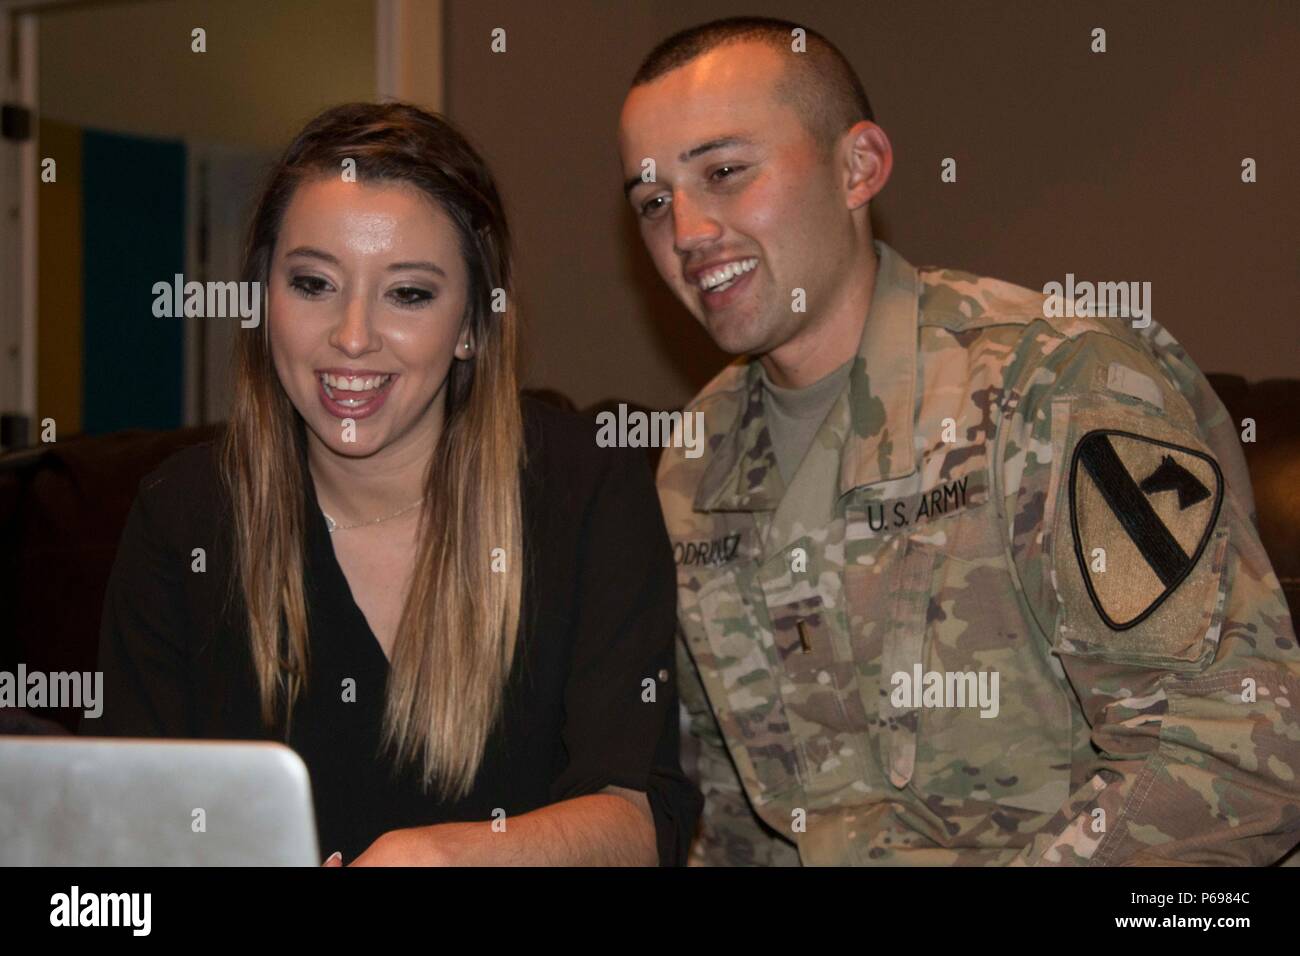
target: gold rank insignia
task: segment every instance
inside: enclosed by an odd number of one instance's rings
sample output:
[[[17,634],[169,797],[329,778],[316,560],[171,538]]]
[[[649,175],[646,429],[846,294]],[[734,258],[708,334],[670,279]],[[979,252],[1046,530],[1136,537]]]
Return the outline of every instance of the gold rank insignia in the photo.
[[[1196,450],[1123,431],[1102,429],[1087,432],[1076,444],[1070,470],[1070,508],[1076,555],[1089,596],[1106,626],[1118,632],[1137,625],[1155,611],[1192,571],[1211,536],[1222,502],[1224,487],[1222,472],[1213,458]]]

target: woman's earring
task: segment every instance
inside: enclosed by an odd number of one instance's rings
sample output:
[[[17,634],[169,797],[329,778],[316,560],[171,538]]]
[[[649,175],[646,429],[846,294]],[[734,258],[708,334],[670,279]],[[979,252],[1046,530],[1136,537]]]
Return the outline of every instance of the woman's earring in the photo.
[[[469,358],[473,353],[473,348],[470,342],[467,339],[458,346],[464,358]]]

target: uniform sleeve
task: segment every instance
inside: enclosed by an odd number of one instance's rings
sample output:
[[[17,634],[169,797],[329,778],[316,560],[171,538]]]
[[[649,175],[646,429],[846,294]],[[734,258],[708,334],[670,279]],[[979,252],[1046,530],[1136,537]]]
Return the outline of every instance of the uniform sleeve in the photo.
[[[678,670],[683,716],[688,724],[694,760],[687,768],[688,775],[697,783],[705,798],[698,834],[691,847],[690,866],[754,866],[799,865],[797,849],[761,822],[750,806],[709,704],[695,665],[679,631],[677,647]]]
[[[555,802],[616,786],[645,792],[653,812],[660,865],[683,865],[700,808],[700,795],[680,769],[673,649],[675,594],[671,551],[646,460],[636,451],[606,452],[610,464],[587,515],[578,579],[581,583],[573,659],[566,688],[564,738],[569,763],[551,788]]]
[[[997,442],[1007,542],[1029,619],[1057,658],[1090,731],[1091,755],[1082,769],[1076,752],[1074,792],[1016,862],[1021,865],[1262,865],[1276,862],[1300,840],[1300,655],[1286,602],[1237,487],[1225,477],[1187,401],[1146,351],[1106,334],[1090,332],[1060,344],[1023,380]]]
[[[109,579],[101,620],[98,664],[104,679],[103,712],[98,719],[83,719],[79,733],[88,736],[190,737],[193,733],[188,653],[184,638],[190,631],[183,598],[182,575],[189,573],[190,556],[169,540],[168,531],[175,525],[166,516],[164,479],[152,475],[143,481],[128,516]]]

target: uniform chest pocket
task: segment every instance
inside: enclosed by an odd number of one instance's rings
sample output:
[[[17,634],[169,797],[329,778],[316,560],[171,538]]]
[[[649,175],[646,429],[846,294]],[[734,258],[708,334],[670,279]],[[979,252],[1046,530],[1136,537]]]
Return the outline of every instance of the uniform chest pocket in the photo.
[[[895,552],[900,565],[889,605],[892,618],[879,630],[881,641],[876,730],[880,761],[892,787],[909,790],[934,809],[936,798],[951,809],[971,804],[991,803],[1038,813],[1055,813],[1069,794],[1072,712],[1067,693],[1046,647],[1030,643],[1039,639],[1025,623],[1002,557],[991,548],[963,547],[955,537],[930,534],[910,537]],[[979,543],[968,527],[959,530],[963,541]],[[973,515],[951,520],[971,522]]]
[[[800,788],[796,754],[790,743],[790,727],[774,672],[774,638],[764,605],[750,594],[749,582],[730,570],[713,572],[706,580],[692,580],[685,591],[679,569],[679,593],[682,603],[681,624],[708,698],[733,760],[757,809],[790,796]]]

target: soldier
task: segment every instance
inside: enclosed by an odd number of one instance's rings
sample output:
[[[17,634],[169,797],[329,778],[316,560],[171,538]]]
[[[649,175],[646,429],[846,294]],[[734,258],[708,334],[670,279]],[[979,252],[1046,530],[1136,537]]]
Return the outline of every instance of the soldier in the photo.
[[[687,407],[704,418],[705,454],[693,458],[667,447],[658,472],[661,500],[679,564],[679,676],[707,805],[691,858],[699,864],[1272,864],[1300,842],[1300,657],[1286,603],[1256,532],[1248,477],[1233,424],[1195,364],[1158,323],[1072,315],[1041,293],[957,271],[915,267],[872,234],[867,205],[889,178],[893,152],[850,65],[824,37],[783,21],[744,17],[699,26],[660,43],[638,70],[620,116],[620,147],[628,197],[658,272],[721,348],[737,356]]]

